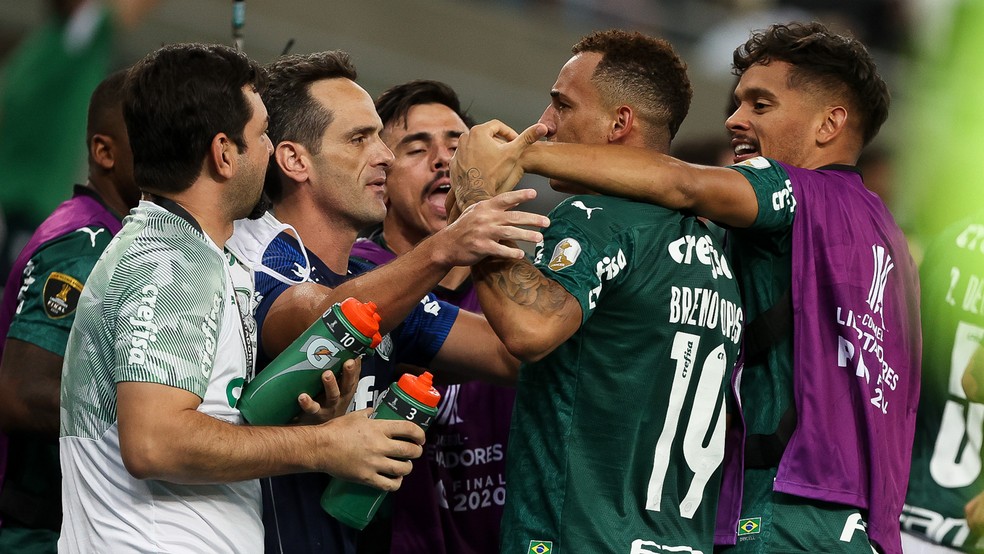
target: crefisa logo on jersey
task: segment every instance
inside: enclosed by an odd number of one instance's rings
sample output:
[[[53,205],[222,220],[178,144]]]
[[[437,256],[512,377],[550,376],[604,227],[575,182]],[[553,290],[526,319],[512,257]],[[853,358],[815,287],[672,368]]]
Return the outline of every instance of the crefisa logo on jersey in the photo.
[[[158,295],[158,288],[153,285],[146,285],[141,290],[142,295],[134,314],[128,319],[132,328],[130,340],[130,346],[128,358],[128,363],[134,365],[144,365],[146,357],[146,349],[150,343],[155,342],[158,328],[154,322],[156,302]]]

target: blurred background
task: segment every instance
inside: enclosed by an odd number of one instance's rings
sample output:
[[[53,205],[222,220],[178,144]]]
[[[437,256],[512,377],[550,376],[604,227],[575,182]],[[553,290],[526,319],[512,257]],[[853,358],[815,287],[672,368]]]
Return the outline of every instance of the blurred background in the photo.
[[[417,78],[439,79],[453,86],[478,121],[495,117],[520,130],[538,119],[548,100],[548,91],[577,38],[593,30],[620,27],[670,39],[688,63],[695,93],[690,113],[674,143],[681,158],[709,164],[719,163],[728,143],[723,125],[735,80],[730,72],[731,52],[752,30],[790,20],[820,20],[839,32],[852,33],[869,46],[893,94],[892,114],[863,161],[867,184],[884,197],[903,227],[915,236],[937,232],[942,222],[982,204],[977,165],[984,142],[976,137],[984,132],[984,100],[980,93],[984,78],[980,58],[984,0],[399,0],[247,0],[243,32],[245,51],[262,64],[273,60],[289,45],[294,54],[338,48],[351,52],[359,71],[359,81],[374,97],[388,86]],[[109,69],[125,66],[164,43],[187,41],[232,43],[232,2],[228,0],[104,0],[100,3],[117,13],[111,47],[104,55]],[[28,40],[53,21],[58,10],[70,12],[86,1],[0,0],[0,90],[21,85],[12,79],[33,79],[30,65],[13,75],[7,68]],[[0,150],[19,150],[18,156],[31,155],[21,144],[26,129],[10,128],[10,114],[0,111]],[[541,190],[537,210],[546,212],[560,199],[539,178],[527,177],[524,184]],[[84,179],[84,139],[79,135],[76,181]],[[5,170],[0,156],[0,188],[23,186],[3,178]],[[954,164],[956,174],[938,180],[937,169]],[[42,122],[40,132],[49,135],[65,133]],[[966,158],[947,163],[959,144]],[[53,199],[51,207],[70,194],[71,181],[65,181],[63,197]],[[47,62],[39,57],[31,62],[43,73]],[[21,126],[31,126],[30,118],[21,113]],[[48,93],[60,94],[57,84],[48,86]]]

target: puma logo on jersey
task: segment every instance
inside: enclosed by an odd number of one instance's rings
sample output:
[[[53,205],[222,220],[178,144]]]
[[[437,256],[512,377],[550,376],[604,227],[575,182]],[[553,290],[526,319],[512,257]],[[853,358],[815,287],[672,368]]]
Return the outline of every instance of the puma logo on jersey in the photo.
[[[84,232],[90,235],[91,246],[95,249],[96,243],[96,236],[100,233],[106,229],[100,228],[94,230],[87,227],[82,227],[84,228],[77,229],[76,232]]]
[[[577,201],[573,201],[571,205],[585,211],[587,214],[587,219],[590,219],[593,211],[598,210],[604,209],[599,207],[591,208],[587,207],[582,201],[578,200]]]

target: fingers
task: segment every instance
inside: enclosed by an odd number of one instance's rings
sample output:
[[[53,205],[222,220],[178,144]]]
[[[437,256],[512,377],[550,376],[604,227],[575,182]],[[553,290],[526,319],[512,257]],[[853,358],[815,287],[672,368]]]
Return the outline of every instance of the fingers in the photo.
[[[342,397],[341,399],[343,404],[342,408],[347,408],[355,394],[361,373],[361,363],[362,359],[361,356],[359,358],[348,360],[343,364],[339,388]]]
[[[527,128],[518,138],[522,139],[519,142],[529,145],[536,143],[547,134],[547,126],[541,123],[537,123]],[[512,138],[507,140],[513,140]]]
[[[391,457],[406,458],[418,458],[422,453],[422,445],[424,444],[425,436],[424,430],[417,425],[408,421],[402,420],[391,420],[387,422],[389,425],[385,432],[389,438],[398,440],[389,445],[397,451],[388,451],[386,455]]]
[[[306,393],[302,393],[298,398],[298,403],[303,413],[314,416],[321,410],[321,405]]]
[[[472,128],[471,132],[477,134],[499,138],[509,141],[513,140],[520,136],[517,132],[510,127],[499,120],[495,119],[476,126]]]
[[[322,373],[321,378],[324,391],[325,399],[324,403],[326,408],[332,408],[338,404],[342,395],[337,381],[332,371],[329,370]]]

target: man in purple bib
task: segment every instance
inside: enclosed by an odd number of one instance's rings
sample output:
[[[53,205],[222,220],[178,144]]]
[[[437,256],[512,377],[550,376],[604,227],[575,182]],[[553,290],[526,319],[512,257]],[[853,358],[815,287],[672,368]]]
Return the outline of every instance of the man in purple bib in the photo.
[[[76,186],[72,198],[62,204],[42,223],[14,263],[0,310],[0,427],[5,434],[0,443],[0,552],[54,552],[61,520],[58,442],[60,378],[64,353],[79,297],[91,269],[113,236],[120,230],[122,217],[139,202],[139,192],[133,180],[132,157],[122,113],[121,90],[126,73],[122,70],[106,78],[93,92],[88,109],[87,143],[89,154],[88,183]]]
[[[435,384],[443,396],[438,417],[429,429],[424,456],[414,461],[414,468],[394,495],[389,550],[390,554],[412,554],[418,552],[491,554],[499,552],[499,529],[505,497],[505,452],[516,389],[478,381],[455,384]],[[395,156],[387,171],[387,211],[384,221],[369,237],[355,242],[351,257],[356,274],[388,262],[447,225],[445,201],[450,184],[448,168],[459,138],[473,121],[462,110],[456,93],[446,84],[434,81],[418,80],[391,87],[376,100],[376,108],[384,125],[381,136]],[[467,267],[455,267],[432,292],[439,299],[472,312],[482,312]],[[359,541],[372,541],[368,535],[387,534],[368,530]]]

